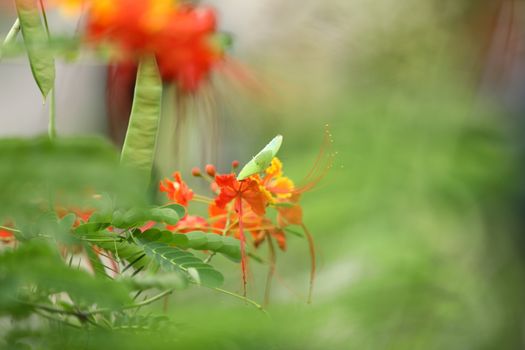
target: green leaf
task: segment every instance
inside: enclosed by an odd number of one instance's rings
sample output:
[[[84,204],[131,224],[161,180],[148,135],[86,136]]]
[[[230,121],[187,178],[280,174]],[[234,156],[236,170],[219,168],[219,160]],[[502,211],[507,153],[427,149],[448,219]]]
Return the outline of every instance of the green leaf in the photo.
[[[74,224],[76,220],[76,215],[72,213],[70,213],[66,215],[60,220],[59,219],[59,224],[63,230],[69,230]]]
[[[136,207],[126,211],[119,209],[112,214],[112,219],[111,224],[118,228],[128,228],[141,226],[147,222],[152,221],[164,223],[171,225],[175,225],[180,219],[180,210],[176,210],[169,207],[160,207],[146,208]]]
[[[41,21],[38,6],[36,0],[17,0],[15,1],[23,38],[28,53],[28,57],[30,64],[33,76],[44,98],[45,99],[52,88],[54,84],[55,74],[54,58],[49,51],[42,51],[37,48],[39,44],[48,40],[48,36]]]
[[[152,260],[156,261],[163,270],[170,271],[182,272],[186,278],[194,283],[201,284],[208,287],[217,287],[223,284],[224,278],[221,273],[192,254],[177,247],[170,246],[166,243],[155,241],[151,241],[151,236],[140,234],[132,234],[136,242],[143,247],[144,251]]]
[[[154,221],[159,222],[163,222],[167,224],[173,225],[177,224],[177,223],[180,219],[178,212],[176,210],[169,208],[165,207],[163,208],[154,208],[149,211],[149,217]]]
[[[178,215],[181,219],[186,215],[186,211],[185,207],[179,204],[174,203],[172,204],[168,204],[161,207],[162,208],[169,208],[176,211]]]
[[[134,290],[143,290],[150,289],[154,288],[163,290],[164,289],[170,289],[174,288],[178,289],[182,289],[186,288],[188,284],[188,280],[183,274],[170,272],[170,273],[163,272],[155,274],[146,274],[134,276],[133,278],[120,278],[119,281],[122,281],[128,285]]]
[[[207,249],[207,245],[208,241],[207,236],[211,236],[211,234],[207,234],[203,232],[197,231],[193,232],[189,232],[184,235],[188,238],[187,248],[200,249]]]
[[[157,229],[151,229],[140,234],[141,239],[153,242],[161,242],[170,245],[174,245],[180,248],[186,249],[205,250],[214,251],[223,255],[235,262],[240,262],[241,258],[240,241],[232,237],[219,235],[211,233],[207,233],[199,231],[195,231],[183,234],[179,233],[173,233],[169,231],[161,231]]]
[[[222,254],[226,257],[235,262],[240,262],[241,258],[240,241],[232,237],[226,236],[223,240],[223,246],[219,249],[216,251]]]
[[[93,248],[92,244],[84,243],[84,247],[90,263],[96,276],[100,277],[102,276],[107,277],[105,269],[103,264],[99,257]]]
[[[98,232],[103,230],[110,226],[110,224],[108,223],[85,223],[87,224],[82,224],[76,227],[75,229],[75,233],[80,234],[85,234],[94,232]]]
[[[120,259],[120,261],[126,261],[130,266],[126,269],[132,268],[136,271],[144,268],[149,264],[150,260],[148,257],[138,259],[144,252],[142,248],[133,243],[121,240],[109,241],[101,241],[100,242],[96,241],[96,245],[103,249],[112,253],[114,257]]]
[[[130,119],[127,132],[122,151],[121,158],[122,163],[126,164],[141,170],[147,174],[147,181],[149,181],[154,159],[156,142],[161,110],[162,84],[155,60],[153,57],[143,59],[140,63],[137,75],[134,97]]]

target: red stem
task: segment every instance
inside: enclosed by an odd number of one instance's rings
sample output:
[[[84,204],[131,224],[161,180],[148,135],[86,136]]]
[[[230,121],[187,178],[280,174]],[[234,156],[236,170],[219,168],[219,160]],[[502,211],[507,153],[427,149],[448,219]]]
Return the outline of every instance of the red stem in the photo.
[[[310,283],[308,296],[307,303],[311,304],[314,284],[316,273],[316,259],[314,242],[313,237],[307,228],[304,224],[300,224],[307,238],[309,246],[309,250],[311,259],[311,264]]]
[[[243,296],[246,297],[247,293],[247,261],[245,247],[245,238],[243,225],[242,214],[242,205],[241,198],[237,198],[239,202],[237,206],[238,207],[239,221],[238,219],[239,228],[240,244],[241,252],[241,264],[243,284]]]

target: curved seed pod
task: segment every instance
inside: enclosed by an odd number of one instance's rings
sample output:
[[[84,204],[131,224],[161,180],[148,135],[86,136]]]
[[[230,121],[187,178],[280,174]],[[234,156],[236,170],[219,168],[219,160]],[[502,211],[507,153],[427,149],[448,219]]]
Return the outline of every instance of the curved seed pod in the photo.
[[[148,173],[147,179],[149,180],[149,176],[151,172],[155,155],[156,142],[161,110],[162,84],[155,59],[152,57],[148,57],[141,60],[138,71],[131,114],[121,156],[121,163],[129,165]]]
[[[35,80],[44,98],[45,99],[52,88],[54,84],[55,74],[54,59],[51,53],[47,50],[39,50],[39,46],[41,47],[42,43],[48,41],[48,36],[44,27],[41,21],[37,3],[35,0],[15,0],[16,6],[22,34],[27,51],[32,73]]]

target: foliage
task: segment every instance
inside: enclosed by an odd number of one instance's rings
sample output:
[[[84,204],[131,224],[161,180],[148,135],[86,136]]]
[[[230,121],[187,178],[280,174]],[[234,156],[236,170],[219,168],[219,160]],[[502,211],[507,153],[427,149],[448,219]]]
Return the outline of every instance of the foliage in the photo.
[[[276,138],[254,158],[256,166],[249,162],[239,180],[233,170],[230,174],[218,174],[213,166],[207,165],[205,174],[193,174],[208,178],[214,198],[195,194],[183,181],[178,171],[174,175],[175,181],[164,179],[158,190],[167,193],[168,202],[160,204],[151,181],[154,164],[162,100],[163,77],[170,76],[184,93],[195,91],[207,77],[212,65],[222,57],[222,43],[207,41],[216,30],[213,10],[186,5],[176,6],[152,2],[116,2],[108,7],[95,0],[87,7],[88,25],[87,41],[100,47],[102,41],[124,44],[137,39],[130,31],[154,10],[168,13],[165,31],[147,29],[142,35],[155,43],[155,49],[143,43],[120,49],[139,63],[129,125],[121,154],[103,139],[91,137],[57,138],[55,124],[54,59],[63,53],[73,58],[82,46],[76,38],[53,38],[49,30],[44,3],[31,0],[16,0],[18,18],[1,49],[4,56],[27,53],[34,79],[45,100],[49,92],[49,136],[29,139],[8,138],[0,140],[0,163],[13,165],[0,168],[0,200],[5,204],[0,209],[0,315],[12,321],[2,344],[13,348],[66,346],[75,343],[75,333],[64,333],[61,339],[51,341],[45,335],[65,328],[86,334],[132,330],[144,332],[174,327],[166,316],[140,312],[145,307],[175,292],[196,286],[234,297],[264,311],[260,305],[247,297],[247,241],[255,250],[266,240],[271,254],[266,299],[267,304],[275,262],[272,239],[276,239],[282,251],[286,248],[285,228],[292,224],[303,225],[299,197],[308,188],[295,187],[293,182],[282,174],[282,163],[275,157],[283,136]],[[215,255],[222,255],[232,263],[241,265],[244,295],[220,288],[226,277],[210,262]],[[191,200],[204,202],[211,212],[208,219],[189,214],[187,206]],[[177,60],[171,51],[174,44],[178,50],[191,50],[190,60]],[[266,207],[278,212],[275,220],[266,215]],[[19,30],[22,35],[23,47],[15,40]],[[171,23],[184,24],[187,28],[171,27]]]

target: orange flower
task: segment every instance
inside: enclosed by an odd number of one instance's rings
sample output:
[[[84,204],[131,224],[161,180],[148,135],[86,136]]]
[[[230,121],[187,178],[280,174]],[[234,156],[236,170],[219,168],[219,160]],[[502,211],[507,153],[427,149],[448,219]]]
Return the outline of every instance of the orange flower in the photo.
[[[176,4],[171,0],[92,0],[90,9],[88,13],[87,36],[88,41],[96,44],[105,43],[110,44],[118,50],[116,58],[120,60],[138,59],[143,55],[155,55],[163,79],[175,82],[183,92],[194,92],[207,77],[215,65],[223,59],[223,48],[214,41],[216,33],[216,18],[215,11],[209,7],[184,4]]]
[[[0,229],[0,241],[7,243],[8,243],[14,240],[14,237],[13,232],[7,229]],[[12,224],[10,223],[6,224],[3,226],[7,228],[9,227],[12,227]]]
[[[302,217],[303,215],[302,209],[300,205],[296,203],[290,203],[290,206],[278,207],[278,214],[277,219],[280,227],[284,227],[290,225],[300,225],[304,222]]]
[[[214,10],[208,7],[195,7],[186,5],[179,8],[171,13],[165,27],[155,38],[155,47],[160,73],[165,80],[175,81],[182,90],[188,92],[193,92],[197,90],[203,80],[207,79],[211,71],[218,62],[222,60],[223,53],[221,48],[214,45],[212,40],[216,30],[216,18]]]
[[[247,203],[243,202],[242,217],[243,229],[251,234],[255,247],[257,247],[270,235],[277,240],[278,245],[282,250],[286,250],[286,239],[283,231],[274,225],[271,220],[263,216],[258,215],[251,210]],[[212,228],[212,232],[219,234],[231,235],[237,239],[241,239],[239,224],[239,215],[235,212],[220,208],[213,202],[209,207],[209,214]]]
[[[175,225],[166,225],[166,228],[171,231],[176,231],[179,233],[186,233],[194,231],[202,231],[207,232],[209,229],[209,225],[207,221],[203,217],[190,215],[187,215]]]
[[[220,208],[225,208],[226,205],[233,200],[235,200],[234,207],[237,213],[242,212],[242,201],[245,201],[253,211],[255,213],[261,216],[265,214],[265,208],[269,201],[269,199],[261,189],[260,183],[253,177],[240,181],[237,180],[234,174],[228,174],[226,175],[218,175],[215,177],[215,181],[220,190],[219,196],[215,199],[215,204]]]
[[[159,189],[162,192],[166,192],[168,197],[172,202],[187,206],[189,201],[193,198],[194,193],[193,192],[181,178],[180,172],[176,172],[172,175],[175,181],[172,181],[166,178],[165,180],[160,182]]]
[[[61,219],[67,215],[71,213],[75,214],[76,218],[73,224],[73,227],[76,227],[83,223],[87,222],[91,216],[94,212],[94,210],[92,209],[68,208],[60,207],[56,207],[55,211],[57,215],[57,217]]]
[[[282,168],[282,164],[280,160],[276,157],[274,157],[269,167],[265,171],[265,175],[262,181],[263,184],[266,189],[267,190],[278,199],[290,198],[295,190],[293,181],[287,177],[283,176]]]

